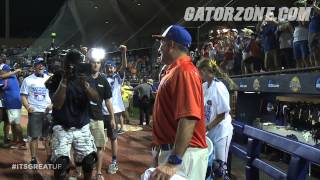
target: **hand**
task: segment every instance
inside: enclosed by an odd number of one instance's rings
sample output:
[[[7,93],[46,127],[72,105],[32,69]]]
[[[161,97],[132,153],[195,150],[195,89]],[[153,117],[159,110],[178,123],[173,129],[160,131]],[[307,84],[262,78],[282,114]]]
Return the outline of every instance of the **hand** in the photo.
[[[122,52],[126,52],[127,51],[127,47],[124,45],[120,45],[119,50]]]
[[[84,76],[80,76],[80,80],[81,86],[85,88],[86,91],[90,86],[90,84],[86,81]]]
[[[28,113],[31,113],[35,111],[34,108],[33,108],[29,106],[27,109]]]
[[[312,7],[315,8],[317,7],[317,2],[318,1],[314,0],[313,5]]]
[[[52,109],[52,104],[50,105],[46,108],[45,113],[48,114]]]
[[[15,70],[14,73],[16,74],[22,72],[22,69],[19,68]]]
[[[167,163],[168,164],[165,164],[158,166],[152,174],[150,178],[150,180],[169,180],[172,176],[176,174],[177,169],[176,168],[177,166],[176,165],[172,165]]]
[[[67,86],[67,79],[66,78],[62,78],[61,82],[60,80],[60,85],[64,87],[65,89]]]
[[[153,146],[152,149],[153,164],[152,165],[153,167],[157,167],[159,165],[158,162],[158,156],[160,151],[158,147],[157,146]]]
[[[206,128],[206,132],[210,131],[209,125],[207,125]]]
[[[114,116],[111,116],[111,120],[110,118],[111,124],[111,128],[114,129],[115,129],[116,125]]]

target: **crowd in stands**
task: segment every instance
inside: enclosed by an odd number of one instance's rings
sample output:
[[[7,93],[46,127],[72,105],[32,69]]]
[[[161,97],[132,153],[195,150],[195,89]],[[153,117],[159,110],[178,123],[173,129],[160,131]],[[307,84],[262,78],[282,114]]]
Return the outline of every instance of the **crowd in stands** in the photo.
[[[244,28],[240,30],[223,27],[217,29],[216,32],[212,30],[209,34],[209,39],[200,50],[196,50],[190,53],[194,58],[195,63],[203,58],[207,58],[214,59],[224,71],[230,75],[239,74],[244,74],[280,70],[284,69],[301,68],[320,66],[320,9],[316,4],[314,4],[311,12],[310,21],[291,22],[280,20],[277,21],[272,13],[265,16],[263,21],[259,22],[256,27]]]

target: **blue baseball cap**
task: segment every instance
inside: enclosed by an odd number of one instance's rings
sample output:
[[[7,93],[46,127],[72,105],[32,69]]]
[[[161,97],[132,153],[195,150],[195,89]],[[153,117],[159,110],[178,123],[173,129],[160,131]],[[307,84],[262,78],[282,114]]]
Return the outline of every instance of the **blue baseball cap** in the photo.
[[[37,57],[34,61],[34,65],[41,64],[45,64],[44,59],[41,57]]]
[[[5,64],[1,64],[0,66],[0,70],[8,72],[12,70],[11,69],[9,65]]]
[[[152,35],[152,37],[154,37],[158,39],[162,39],[165,38],[171,40],[184,46],[187,48],[189,48],[190,47],[192,42],[192,38],[189,32],[183,27],[179,25],[171,25],[161,34],[163,35]]]
[[[116,67],[116,65],[113,61],[109,60],[107,60],[104,65],[105,67],[108,66]]]

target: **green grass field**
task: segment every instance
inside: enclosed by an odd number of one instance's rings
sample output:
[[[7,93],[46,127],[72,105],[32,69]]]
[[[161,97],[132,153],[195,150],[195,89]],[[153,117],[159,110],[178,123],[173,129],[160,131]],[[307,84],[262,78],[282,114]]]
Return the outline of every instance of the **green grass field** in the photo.
[[[2,122],[0,122],[0,147],[4,146],[3,145],[4,136],[3,129],[4,123]],[[21,128],[23,129],[23,135],[26,136],[27,132],[27,128],[25,127]],[[12,139],[11,133],[9,136],[10,139]]]

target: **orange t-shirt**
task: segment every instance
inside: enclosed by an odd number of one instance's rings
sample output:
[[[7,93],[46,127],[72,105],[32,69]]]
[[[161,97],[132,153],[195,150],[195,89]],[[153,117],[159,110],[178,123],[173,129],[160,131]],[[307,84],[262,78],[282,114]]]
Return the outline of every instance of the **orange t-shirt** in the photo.
[[[188,55],[183,55],[173,64],[169,66],[164,77],[162,79],[159,86],[155,102],[153,114],[153,143],[157,145],[164,144],[174,144],[178,125],[179,118],[193,117],[197,120],[193,136],[189,146],[192,147],[205,148],[207,147],[206,140],[206,136],[204,108],[204,101],[201,78],[197,69],[192,63],[191,59]]]

